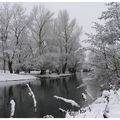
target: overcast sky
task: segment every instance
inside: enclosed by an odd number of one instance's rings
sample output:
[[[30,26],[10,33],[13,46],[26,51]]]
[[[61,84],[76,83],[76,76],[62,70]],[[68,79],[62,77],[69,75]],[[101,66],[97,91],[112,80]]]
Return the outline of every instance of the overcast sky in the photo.
[[[90,2],[82,3],[84,2],[78,3],[57,3],[52,2],[48,3],[41,3],[47,8],[51,11],[55,13],[55,15],[57,15],[60,9],[61,10],[65,10],[65,8],[68,12],[71,18],[76,18],[77,22],[80,25],[78,26],[83,26],[83,33],[81,37],[82,40],[86,39],[86,35],[84,33],[90,33],[92,32],[91,25],[92,27],[92,22],[95,21],[97,21],[97,18],[100,17],[100,16],[102,12],[102,11],[106,10],[106,8],[105,3],[99,2],[101,3],[97,2],[98,3],[93,2],[89,3]],[[23,3],[24,6],[29,10],[31,10],[33,6],[39,4],[37,3]]]

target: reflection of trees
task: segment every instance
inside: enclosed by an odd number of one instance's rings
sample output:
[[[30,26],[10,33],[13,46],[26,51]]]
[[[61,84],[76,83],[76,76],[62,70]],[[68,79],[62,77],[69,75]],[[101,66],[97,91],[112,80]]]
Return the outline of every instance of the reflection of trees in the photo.
[[[77,84],[76,86],[77,82],[78,82],[76,77],[74,76],[69,76],[71,77],[67,77],[55,78],[44,78],[43,80],[43,77],[41,81],[40,92],[42,91],[45,93],[43,94],[48,94],[52,92],[53,93],[55,93],[69,97],[69,95],[71,91],[70,92],[69,88],[70,90],[69,85],[72,86],[73,84],[74,87],[72,88],[76,88]]]
[[[23,103],[22,94],[22,85],[20,85],[19,95],[20,99],[20,103]]]
[[[63,87],[66,89],[62,92],[66,92],[65,93],[68,98],[69,93],[68,84],[66,78],[63,78],[62,82],[63,80]],[[62,90],[62,89],[61,88],[61,90]]]
[[[12,86],[8,87],[8,85],[6,88],[6,85],[3,89],[3,94],[4,98],[3,96],[4,100],[4,108],[3,112],[4,110],[3,117],[10,117],[10,100],[14,98],[13,93],[13,87]]]
[[[13,93],[13,88],[14,87],[10,86],[8,92],[9,101],[14,98]]]
[[[10,102],[9,97],[9,88],[5,86],[4,89],[4,117],[9,117],[10,113],[10,107],[9,100]]]
[[[6,91],[6,85],[3,89],[3,94],[4,98],[3,96],[4,100],[4,111],[3,115],[4,117],[8,117],[6,113],[7,104],[6,101],[6,96],[7,98]]]

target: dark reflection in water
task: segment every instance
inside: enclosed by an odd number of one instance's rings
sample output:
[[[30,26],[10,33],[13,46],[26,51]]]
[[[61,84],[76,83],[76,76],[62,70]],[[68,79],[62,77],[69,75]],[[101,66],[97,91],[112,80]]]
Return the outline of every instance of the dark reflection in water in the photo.
[[[1,82],[0,89],[0,117],[10,117],[10,100],[13,99],[15,100],[16,104],[15,109],[15,113],[14,117],[20,118],[41,117],[45,116],[46,115],[52,115],[52,116],[60,118],[65,117],[65,114],[59,111],[59,107],[60,108],[67,110],[78,110],[78,108],[74,107],[69,104],[57,99],[53,97],[54,95],[62,97],[69,99],[71,99],[78,103],[81,107],[85,106],[86,103],[84,102],[82,98],[82,93],[84,92],[85,94],[85,89],[87,89],[83,87],[78,89],[77,88],[78,85],[82,84],[82,81],[80,77],[74,76],[68,76],[70,77],[60,78],[43,78],[38,80],[27,82],[17,83],[11,84],[10,85],[8,81],[6,84],[2,83]],[[35,95],[35,97],[37,101],[37,110],[35,113],[34,109],[34,105],[32,97],[28,94],[29,92],[27,85],[26,84],[28,83]]]

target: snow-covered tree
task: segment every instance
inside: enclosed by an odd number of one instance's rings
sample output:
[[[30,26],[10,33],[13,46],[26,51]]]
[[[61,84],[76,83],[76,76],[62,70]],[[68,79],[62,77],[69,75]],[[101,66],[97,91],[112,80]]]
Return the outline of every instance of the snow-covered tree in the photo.
[[[94,23],[93,29],[94,27],[95,31],[95,34],[90,34],[88,35],[89,39],[88,40],[91,44],[89,50],[91,50],[90,59],[90,64],[94,66],[98,76],[105,78],[108,80],[110,79],[110,77],[116,76],[118,77],[120,73],[119,66],[120,66],[120,62],[119,45],[120,45],[119,38],[120,37],[119,32],[120,28],[119,26],[120,22],[119,17],[120,19],[120,4],[118,3],[109,3],[107,4],[108,8],[107,11],[102,12],[102,14],[100,18],[98,19],[103,20],[104,20],[104,24],[102,25],[98,23]]]
[[[9,43],[9,47],[8,58],[8,64],[10,72],[12,73],[13,71],[12,64],[13,66],[13,61],[17,61],[15,60],[19,61],[16,63],[19,64],[21,63],[20,58],[22,49],[22,45],[25,39],[24,40],[24,36],[27,36],[25,32],[25,30],[27,26],[28,23],[26,14],[24,13],[26,12],[22,5],[16,4],[14,4],[13,7],[13,14],[11,26],[11,32],[10,39],[11,39]]]
[[[84,50],[80,44],[80,35],[82,30],[77,24],[76,20],[74,19],[70,19],[69,15],[66,10],[64,11],[60,11],[57,18],[53,17],[53,13],[51,12],[43,6],[39,5],[34,7],[30,13],[26,12],[26,10],[22,5],[18,4],[13,4],[10,6],[7,4],[3,4],[0,10],[0,27],[1,45],[2,49],[1,50],[1,55],[0,55],[4,62],[4,71],[5,69],[5,62],[6,64],[7,62],[10,73],[13,73],[13,70],[18,73],[21,70],[29,71],[33,69],[34,70],[41,70],[41,74],[45,72],[48,68],[51,71],[61,73],[65,73],[66,71],[75,72],[81,67],[84,57]]]
[[[0,51],[2,51],[3,65],[4,73],[6,69],[6,58],[7,60],[6,55],[6,51],[8,48],[7,43],[9,39],[10,29],[11,20],[12,16],[12,9],[11,5],[7,3],[4,3],[0,5],[1,9],[0,10],[0,38],[1,42],[0,42],[2,50]]]
[[[80,39],[79,39],[81,32],[81,28],[79,28],[77,24],[75,19],[70,20],[69,15],[65,9],[64,11],[60,11],[57,18],[55,19],[54,24],[54,31],[53,29],[54,38],[53,38],[56,42],[56,46],[59,48],[57,48],[59,51],[59,64],[60,68],[58,69],[61,69],[62,73],[65,73],[67,69],[68,70],[70,67],[74,67],[69,65],[72,65],[73,63],[72,59],[74,58],[74,63],[75,61],[74,65],[78,65],[76,64],[78,63],[80,58],[74,57],[75,56],[79,55],[74,52],[79,49],[80,49],[80,46],[81,48],[79,41],[80,43]]]
[[[52,13],[47,9],[43,6],[40,5],[36,6],[35,6],[32,11],[31,14],[32,18],[33,18],[30,26],[29,27],[31,31],[32,35],[33,40],[34,38],[35,47],[35,51],[34,49],[36,56],[35,58],[38,64],[39,68],[42,72],[42,63],[43,65],[42,60],[44,63],[44,56],[46,48],[47,44],[46,46],[46,41],[48,37],[49,32],[48,28],[52,18],[53,14],[54,13]]]

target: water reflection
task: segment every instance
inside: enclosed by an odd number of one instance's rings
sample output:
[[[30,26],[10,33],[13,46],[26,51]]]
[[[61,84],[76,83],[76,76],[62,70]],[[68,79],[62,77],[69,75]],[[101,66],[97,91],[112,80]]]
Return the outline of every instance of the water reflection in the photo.
[[[69,109],[74,110],[78,110],[78,108],[74,107],[69,104],[68,104],[63,101],[58,100],[53,97],[54,95],[63,97],[69,99],[71,99],[78,103],[81,107],[85,106],[86,103],[83,100],[82,95],[83,91],[85,94],[85,89],[84,87],[77,89],[77,86],[82,83],[80,76],[68,76],[70,77],[60,78],[42,78],[38,80],[27,82],[23,82],[18,84],[6,84],[0,85],[0,117],[9,117],[10,113],[10,100],[13,99],[15,100],[16,104],[14,117],[21,118],[41,117],[42,117],[46,115],[52,115],[52,116],[60,118],[65,117],[65,114],[61,112],[60,112],[59,108],[61,108],[65,110]],[[37,110],[35,113],[34,109],[33,100],[29,95],[28,93],[29,91],[26,85],[28,82],[30,86],[35,96],[37,103]]]

